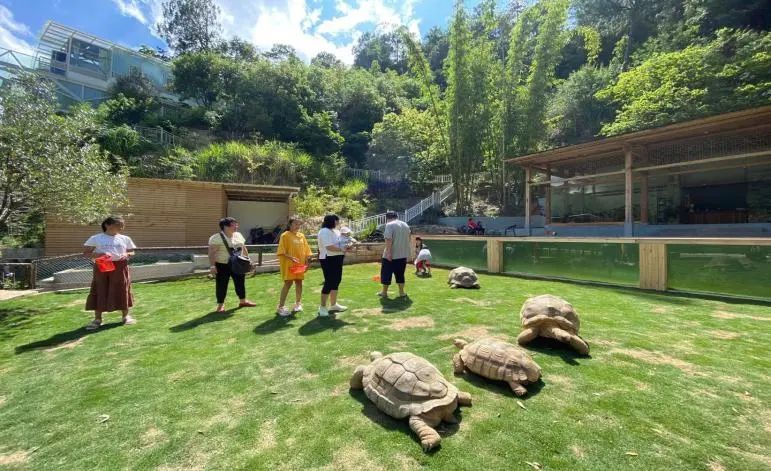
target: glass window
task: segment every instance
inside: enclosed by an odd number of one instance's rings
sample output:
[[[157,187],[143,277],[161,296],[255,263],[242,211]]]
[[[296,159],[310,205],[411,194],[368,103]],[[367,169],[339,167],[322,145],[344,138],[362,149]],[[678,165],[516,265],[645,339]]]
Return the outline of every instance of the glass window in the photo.
[[[70,48],[70,66],[77,68],[77,72],[84,72],[106,78],[109,72],[111,64],[111,51],[75,38],[72,38]]]

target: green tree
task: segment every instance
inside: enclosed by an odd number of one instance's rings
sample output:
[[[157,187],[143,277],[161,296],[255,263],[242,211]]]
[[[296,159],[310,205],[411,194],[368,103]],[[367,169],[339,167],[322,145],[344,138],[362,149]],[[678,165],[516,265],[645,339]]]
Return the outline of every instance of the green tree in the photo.
[[[172,66],[173,78],[173,89],[183,99],[193,99],[203,106],[210,108],[219,100],[232,91],[238,81],[243,80],[243,70],[239,66],[237,61],[230,60],[214,52],[189,53],[178,57],[174,61]]]
[[[393,70],[401,74],[406,72],[408,67],[407,58],[407,49],[402,36],[398,31],[393,31],[384,33],[365,32],[359,39],[353,49],[354,57],[354,65],[369,70],[375,63],[380,71]]]
[[[615,75],[610,68],[585,65],[559,84],[554,95],[550,100],[547,111],[547,119],[549,138],[549,143],[554,146],[564,146],[590,140],[598,135],[603,124],[613,120],[615,110],[613,106],[597,98],[596,94],[601,90],[609,86]]]
[[[678,51],[654,54],[638,66],[620,75],[615,83],[599,92],[597,97],[615,104],[619,109],[614,121],[603,126],[602,135],[614,135],[690,119],[709,114],[762,105],[771,104],[771,56],[768,52],[771,48],[771,33],[729,30],[719,30],[714,40],[704,45],[693,45]]]
[[[162,3],[162,19],[156,26],[156,30],[174,52],[179,55],[194,52],[208,51],[214,49],[218,44],[221,31],[221,26],[219,22],[220,10],[214,0],[167,0]]]
[[[87,107],[75,107],[69,116],[56,116],[56,101],[53,85],[33,75],[24,74],[7,83],[0,91],[0,225],[5,225],[10,221],[33,212],[41,212],[74,222],[91,222],[109,213],[111,209],[125,201],[126,187],[126,173],[121,170],[115,171],[112,164],[90,136],[98,127],[95,111]]]
[[[320,52],[315,56],[311,59],[310,64],[314,66],[330,69],[340,69],[344,68],[344,63],[333,54],[328,52]]]

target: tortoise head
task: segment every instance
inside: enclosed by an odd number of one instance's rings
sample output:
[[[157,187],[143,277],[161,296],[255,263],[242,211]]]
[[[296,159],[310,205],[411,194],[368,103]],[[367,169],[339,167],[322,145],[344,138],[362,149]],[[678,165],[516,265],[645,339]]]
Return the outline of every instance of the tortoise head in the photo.
[[[469,343],[462,339],[455,339],[454,338],[453,343],[457,348],[461,349],[468,345],[468,344]]]
[[[377,351],[373,351],[370,355],[370,360],[373,361],[374,361],[383,357],[383,355],[382,353]]]

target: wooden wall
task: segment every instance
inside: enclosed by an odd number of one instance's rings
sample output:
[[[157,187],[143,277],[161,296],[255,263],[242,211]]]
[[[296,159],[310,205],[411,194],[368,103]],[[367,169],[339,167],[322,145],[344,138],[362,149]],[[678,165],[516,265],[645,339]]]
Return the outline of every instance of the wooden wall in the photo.
[[[116,208],[115,213],[125,217],[127,221],[126,232],[139,247],[205,246],[210,236],[218,230],[218,220],[224,216],[227,203],[226,194],[221,184],[201,182],[130,178],[128,185],[128,208]],[[82,251],[82,245],[88,237],[102,231],[98,224],[88,226],[71,224],[47,218],[46,227],[45,252],[47,256],[68,254]]]

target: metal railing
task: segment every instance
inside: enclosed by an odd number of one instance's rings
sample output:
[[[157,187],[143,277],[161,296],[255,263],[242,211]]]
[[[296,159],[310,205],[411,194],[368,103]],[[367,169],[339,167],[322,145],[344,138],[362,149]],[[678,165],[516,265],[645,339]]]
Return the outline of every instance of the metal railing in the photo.
[[[449,184],[439,191],[436,191],[413,206],[398,214],[400,219],[408,223],[420,216],[428,209],[439,205],[451,197],[454,191],[453,185]],[[385,224],[386,220],[386,213],[383,213],[371,216],[349,222],[348,225],[351,229],[353,233],[357,234],[362,232],[374,224],[376,228]]]
[[[160,127],[133,126],[133,129],[137,131],[142,138],[154,144],[164,147],[173,147],[177,145],[181,145],[182,141],[180,137],[173,134]]]

